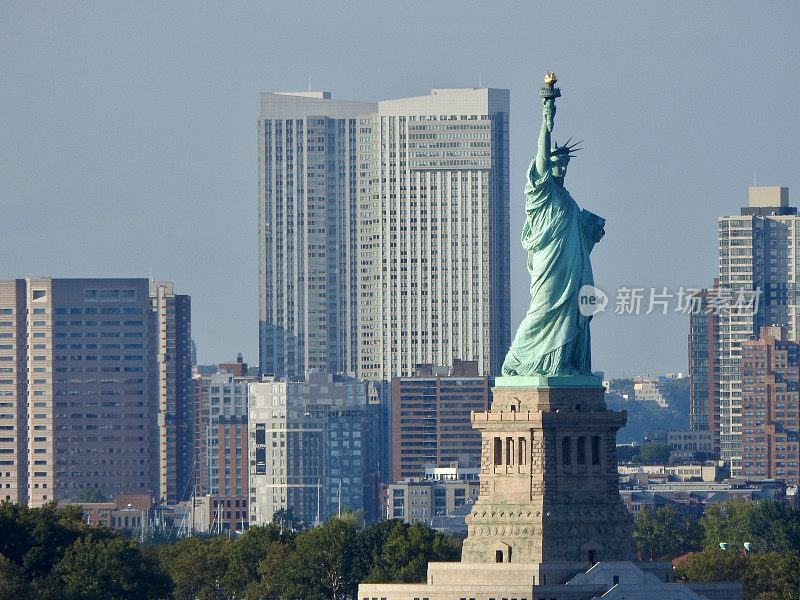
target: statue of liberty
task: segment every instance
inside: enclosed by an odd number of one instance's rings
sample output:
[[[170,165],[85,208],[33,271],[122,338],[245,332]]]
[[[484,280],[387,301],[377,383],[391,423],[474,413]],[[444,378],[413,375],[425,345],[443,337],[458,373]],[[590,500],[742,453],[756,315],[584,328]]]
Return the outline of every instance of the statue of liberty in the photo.
[[[545,85],[541,92],[543,100],[543,119],[538,141],[537,153],[528,170],[526,188],[526,218],[522,234],[522,245],[528,253],[527,267],[531,277],[531,304],[517,332],[503,364],[503,376],[524,375],[558,375],[591,374],[591,360],[589,323],[591,315],[583,315],[579,309],[579,292],[584,285],[593,286],[593,275],[589,255],[594,246],[604,235],[604,220],[588,211],[582,211],[563,185],[568,164],[578,144],[550,145],[556,111],[555,98],[560,96],[560,89],[552,87],[557,80],[554,74],[546,72]]]

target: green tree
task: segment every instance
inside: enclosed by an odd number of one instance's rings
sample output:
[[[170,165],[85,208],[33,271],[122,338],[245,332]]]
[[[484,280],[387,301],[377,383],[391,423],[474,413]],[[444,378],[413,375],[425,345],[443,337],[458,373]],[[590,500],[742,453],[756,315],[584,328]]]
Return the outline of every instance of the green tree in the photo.
[[[243,597],[248,587],[259,579],[259,562],[271,553],[283,555],[293,548],[295,534],[289,531],[281,532],[275,524],[262,527],[258,526],[250,527],[244,534],[230,545],[228,552],[228,565],[227,570],[222,580],[224,586],[234,597]]]
[[[62,559],[54,568],[54,574],[60,578],[64,596],[67,600],[155,600],[166,597],[172,589],[172,581],[155,558],[141,552],[136,541],[119,536],[110,537],[98,537],[88,535],[75,541],[66,551]]]
[[[785,554],[800,554],[800,511],[780,502],[768,499],[759,502],[737,499],[709,507],[700,522],[703,527],[706,547],[716,547],[721,542],[727,543],[730,548],[742,548],[744,542],[751,542],[753,550],[763,554],[773,552]]]
[[[353,562],[357,529],[353,523],[333,518],[319,527],[309,529],[301,533],[289,545],[278,541],[272,542],[266,555],[259,563],[257,581],[247,587],[247,599],[325,600],[355,596],[359,582],[354,575]]]
[[[78,506],[69,506],[60,510],[55,502],[33,509],[14,503],[3,502],[0,507],[0,553],[21,568],[29,580],[48,576],[67,548],[90,529],[83,521],[83,514]],[[109,529],[91,528],[98,531],[97,535],[109,536],[114,535]]]
[[[22,568],[4,556],[0,554],[0,600],[18,600],[22,598],[27,598],[34,597],[33,589],[29,583]]]
[[[291,508],[286,509],[282,508],[273,513],[272,522],[279,526],[282,529],[294,529],[294,523],[295,519]]]
[[[353,561],[357,528],[353,522],[333,518],[321,526],[309,530],[298,536],[296,543],[296,554],[297,566],[306,571],[307,576],[293,582],[298,589],[303,587],[302,583],[307,583],[308,587],[302,598],[331,598],[336,599],[344,596],[355,598],[359,581],[354,579]]]
[[[744,542],[751,541],[748,524],[750,514],[755,504],[749,501],[740,499],[736,499],[709,506],[706,510],[705,515],[699,520],[704,532],[704,547],[709,548],[717,548],[720,542],[727,543],[730,548],[742,548]]]
[[[624,445],[616,447],[617,462],[621,464],[631,462],[638,457],[638,453],[639,449],[638,446],[632,446]]]
[[[460,541],[434,531],[422,524],[408,525],[400,521],[381,521],[362,531],[358,530],[354,521],[334,518],[323,525],[303,532],[293,540],[270,540],[263,557],[258,563],[257,576],[247,587],[246,596],[249,600],[328,600],[340,598],[355,598],[358,584],[362,582],[402,583],[424,581],[428,561],[456,561],[460,555]]]
[[[776,553],[758,554],[751,553],[747,555],[730,549],[724,551],[718,548],[709,547],[701,552],[694,554],[675,568],[676,580],[692,582],[714,582],[737,581],[742,583],[745,600],[800,600],[800,558],[796,555],[784,555]]]
[[[614,391],[608,392],[605,396],[606,404],[610,410],[626,410],[628,414],[626,425],[618,432],[617,439],[618,443],[640,442],[648,429],[687,429],[689,420],[687,412],[680,412],[672,408],[662,408],[651,402],[643,403],[633,399],[631,383],[631,391],[628,399],[623,398],[621,394]]]
[[[159,546],[156,551],[162,563],[176,585],[172,594],[175,600],[226,600],[233,597],[223,584],[228,568],[228,553],[234,542],[224,537],[205,539],[193,537],[184,539],[173,545]]]
[[[460,556],[461,545],[460,541],[437,532],[420,523],[409,525],[393,520],[393,526],[365,581],[369,583],[387,582],[392,583],[417,583],[425,581],[428,561],[457,561]]]
[[[259,561],[257,567],[257,577],[248,583],[246,589],[246,599],[251,600],[289,600],[293,598],[302,598],[301,592],[295,588],[293,578],[302,576],[302,567],[296,554],[296,549],[293,541],[284,544],[279,541],[270,542],[264,550],[263,556]]]
[[[689,377],[672,380],[663,380],[657,384],[658,389],[664,397],[670,409],[675,410],[680,413],[688,415],[689,411]]]
[[[675,504],[669,504],[654,510],[642,509],[637,515],[634,522],[634,538],[637,543],[639,553],[642,560],[668,560],[692,551],[698,551],[702,546],[703,531],[698,522],[688,517],[680,515]]]
[[[640,461],[644,464],[662,464],[669,461],[671,450],[668,444],[657,442],[650,442],[642,444],[639,448],[639,453]]]
[[[749,512],[747,521],[748,539],[753,545],[753,549],[760,553],[766,553],[775,552],[787,555],[792,554],[800,554],[800,511],[783,503],[768,499],[756,503]]]
[[[746,567],[747,557],[736,551],[723,551],[718,548],[709,547],[698,553],[692,555],[678,565],[674,569],[676,580],[690,582],[732,582],[741,581]]]
[[[107,498],[95,487],[91,486],[86,486],[76,500],[77,502],[82,503],[92,503],[107,502]]]

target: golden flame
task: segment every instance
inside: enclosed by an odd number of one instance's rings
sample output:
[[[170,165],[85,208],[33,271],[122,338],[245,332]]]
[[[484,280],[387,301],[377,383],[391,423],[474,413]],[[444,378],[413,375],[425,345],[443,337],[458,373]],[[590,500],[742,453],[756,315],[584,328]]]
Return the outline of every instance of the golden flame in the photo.
[[[544,82],[547,86],[551,86],[553,85],[558,81],[555,73],[554,72],[552,73],[546,70],[546,73],[544,78]]]

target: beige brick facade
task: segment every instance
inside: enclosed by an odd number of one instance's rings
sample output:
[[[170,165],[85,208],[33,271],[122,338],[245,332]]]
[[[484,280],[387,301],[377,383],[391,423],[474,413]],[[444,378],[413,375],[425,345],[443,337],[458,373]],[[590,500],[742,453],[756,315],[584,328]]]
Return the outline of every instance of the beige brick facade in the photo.
[[[464,543],[462,562],[595,562],[601,560],[636,560],[636,551],[632,536],[632,521],[619,498],[615,447],[616,431],[625,424],[625,413],[606,410],[603,387],[524,388],[499,385],[493,389],[494,401],[490,412],[473,413],[473,426],[482,432],[481,491],[477,504],[467,518],[469,534]],[[498,378],[500,383],[513,378]]]

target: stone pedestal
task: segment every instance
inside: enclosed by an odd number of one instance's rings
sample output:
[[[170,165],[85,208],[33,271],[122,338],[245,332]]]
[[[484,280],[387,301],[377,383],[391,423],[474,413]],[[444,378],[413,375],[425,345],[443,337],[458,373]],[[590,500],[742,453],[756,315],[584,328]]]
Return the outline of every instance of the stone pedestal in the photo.
[[[608,411],[604,401],[604,390],[598,378],[584,376],[560,377],[500,377],[493,389],[493,403],[490,412],[473,413],[473,427],[482,432],[481,486],[479,498],[467,518],[468,536],[463,545],[462,563],[593,563],[601,561],[630,561],[638,559],[632,533],[632,519],[619,498],[616,453],[616,432],[627,421],[625,412]]]

